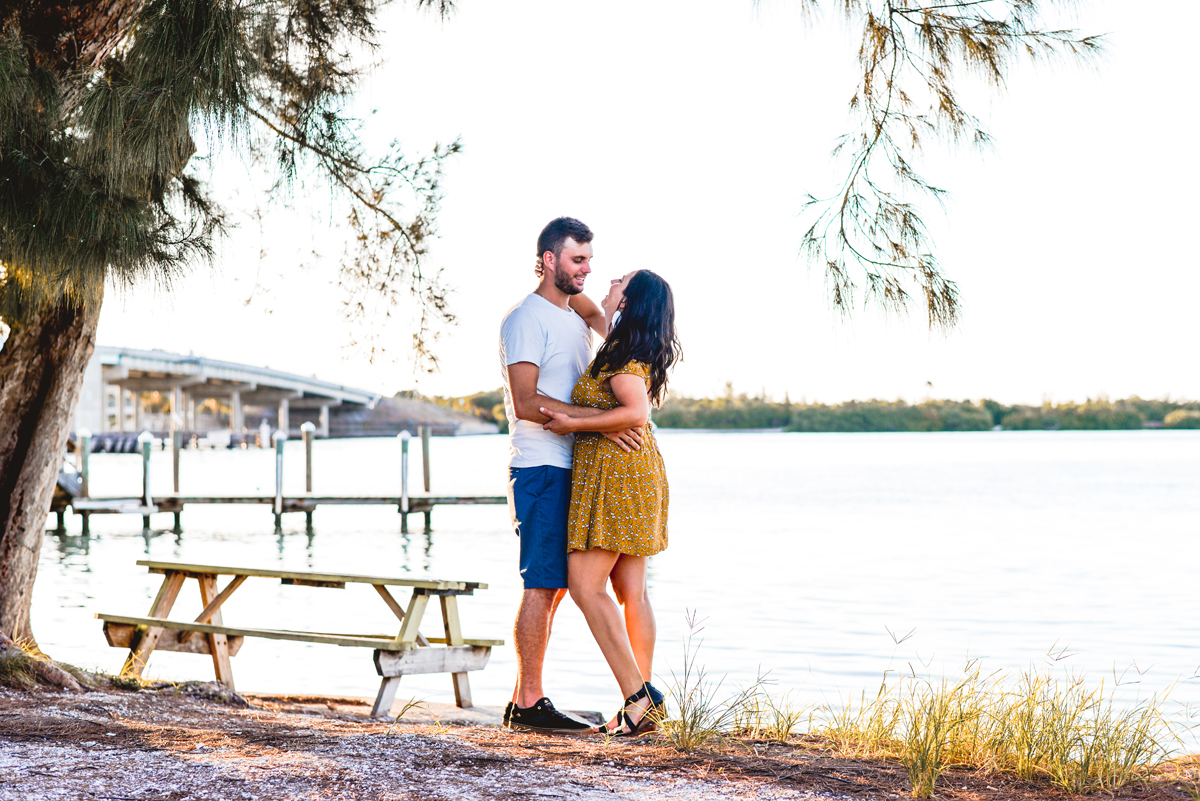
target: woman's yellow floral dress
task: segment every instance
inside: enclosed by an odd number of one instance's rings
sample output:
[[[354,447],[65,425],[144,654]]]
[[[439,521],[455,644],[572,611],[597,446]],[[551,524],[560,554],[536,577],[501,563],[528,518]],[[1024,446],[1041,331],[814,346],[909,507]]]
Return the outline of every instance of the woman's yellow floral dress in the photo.
[[[640,450],[627,453],[601,434],[588,432],[575,434],[572,492],[568,524],[568,545],[570,550],[604,549],[634,556],[650,556],[667,548],[667,515],[669,495],[664,463],[655,441],[651,427],[648,421],[642,430],[643,442]],[[642,377],[649,391],[650,371],[646,363],[634,361],[617,370],[603,371],[593,379],[590,364],[572,390],[572,404],[608,410],[619,404],[605,382],[615,374],[627,373]]]

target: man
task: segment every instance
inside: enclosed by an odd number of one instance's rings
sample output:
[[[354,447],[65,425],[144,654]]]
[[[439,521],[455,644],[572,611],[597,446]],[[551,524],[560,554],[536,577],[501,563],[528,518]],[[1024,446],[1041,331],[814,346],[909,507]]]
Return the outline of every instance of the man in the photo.
[[[520,538],[520,570],[525,587],[513,631],[519,673],[511,702],[506,707],[504,722],[509,728],[558,733],[584,733],[591,725],[558,711],[542,690],[542,668],[555,612],[567,589],[567,521],[571,491],[573,436],[559,436],[541,428],[550,418],[538,410],[568,411],[572,388],[591,360],[591,328],[603,335],[606,329],[604,312],[581,293],[591,268],[593,233],[583,222],[562,216],[550,222],[538,236],[538,259],[534,270],[540,281],[535,291],[507,312],[501,326],[500,352],[506,412],[511,435],[509,501],[515,529]],[[630,431],[607,435],[627,451],[640,446],[640,432]]]

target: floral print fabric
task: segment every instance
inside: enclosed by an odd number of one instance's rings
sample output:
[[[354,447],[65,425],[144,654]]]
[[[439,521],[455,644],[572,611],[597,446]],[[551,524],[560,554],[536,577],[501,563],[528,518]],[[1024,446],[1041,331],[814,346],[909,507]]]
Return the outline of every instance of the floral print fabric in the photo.
[[[568,522],[568,546],[570,550],[604,549],[634,556],[650,556],[667,548],[667,515],[669,495],[664,463],[655,441],[651,427],[648,421],[642,430],[643,442],[640,450],[628,453],[601,434],[588,432],[575,434],[572,494]],[[648,364],[634,361],[617,370],[602,371],[593,379],[590,365],[574,386],[571,398],[573,404],[607,410],[617,407],[618,402],[605,382],[615,374],[631,374],[641,376],[649,389],[650,373]]]

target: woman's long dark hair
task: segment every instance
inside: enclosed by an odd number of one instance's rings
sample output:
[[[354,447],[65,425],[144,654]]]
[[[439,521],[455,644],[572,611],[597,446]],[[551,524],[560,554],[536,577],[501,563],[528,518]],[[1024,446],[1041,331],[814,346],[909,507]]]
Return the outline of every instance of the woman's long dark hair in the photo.
[[[639,270],[630,277],[624,292],[624,304],[617,322],[597,352],[591,370],[592,377],[597,378],[602,370],[620,369],[632,361],[646,362],[650,368],[650,383],[649,396],[654,406],[658,407],[665,398],[668,371],[681,357],[682,353],[675,327],[675,315],[671,288],[660,276],[648,270]]]

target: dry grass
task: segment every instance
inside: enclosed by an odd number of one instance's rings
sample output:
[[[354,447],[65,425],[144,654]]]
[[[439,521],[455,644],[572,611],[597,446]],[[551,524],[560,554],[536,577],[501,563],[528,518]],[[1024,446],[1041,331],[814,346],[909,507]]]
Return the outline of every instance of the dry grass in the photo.
[[[659,725],[667,743],[685,754],[741,739],[786,743],[806,719],[809,732],[841,759],[890,759],[902,764],[915,797],[931,798],[943,774],[952,768],[1005,776],[1072,794],[1113,793],[1162,775],[1162,768],[1182,746],[1181,734],[1162,714],[1170,689],[1136,702],[1122,704],[1117,695],[1120,677],[1094,684],[1079,676],[1030,669],[1012,680],[1000,673],[984,674],[978,661],[969,661],[960,677],[936,680],[914,674],[886,674],[877,691],[841,704],[801,707],[789,695],[768,695],[763,678],[723,699],[720,695],[723,680],[712,680],[698,661],[700,627],[694,614],[689,612],[683,671],[675,675],[668,696],[672,708]],[[1190,766],[1176,777],[1181,788],[1200,801],[1200,770]]]
[[[982,676],[978,663],[972,662],[959,679],[935,681],[911,675],[899,677],[868,702],[825,710],[825,723],[814,730],[837,744],[843,753],[896,758],[904,765],[918,797],[931,797],[938,778],[950,765],[1011,774],[1025,781],[1044,783],[1070,793],[1115,792],[1134,782],[1147,780],[1180,746],[1179,735],[1162,715],[1167,692],[1131,705],[1119,705],[1113,687],[1103,680],[1096,686],[1077,676],[1056,677],[1045,672],[1027,671],[1012,685],[1001,675]]]
[[[12,646],[0,649],[0,685],[11,687],[17,689],[30,690],[38,687],[41,683],[38,673],[34,670],[34,662],[47,659],[32,643],[18,639]]]
[[[689,631],[684,640],[684,657],[682,669],[678,674],[672,671],[672,681],[667,696],[668,709],[674,704],[675,714],[656,715],[658,729],[671,745],[682,752],[690,753],[719,741],[738,729],[747,716],[747,709],[758,702],[764,682],[762,676],[749,686],[738,690],[728,697],[720,698],[724,679],[712,680],[697,660],[702,639],[697,639],[703,628],[695,613],[688,611],[687,616]]]

